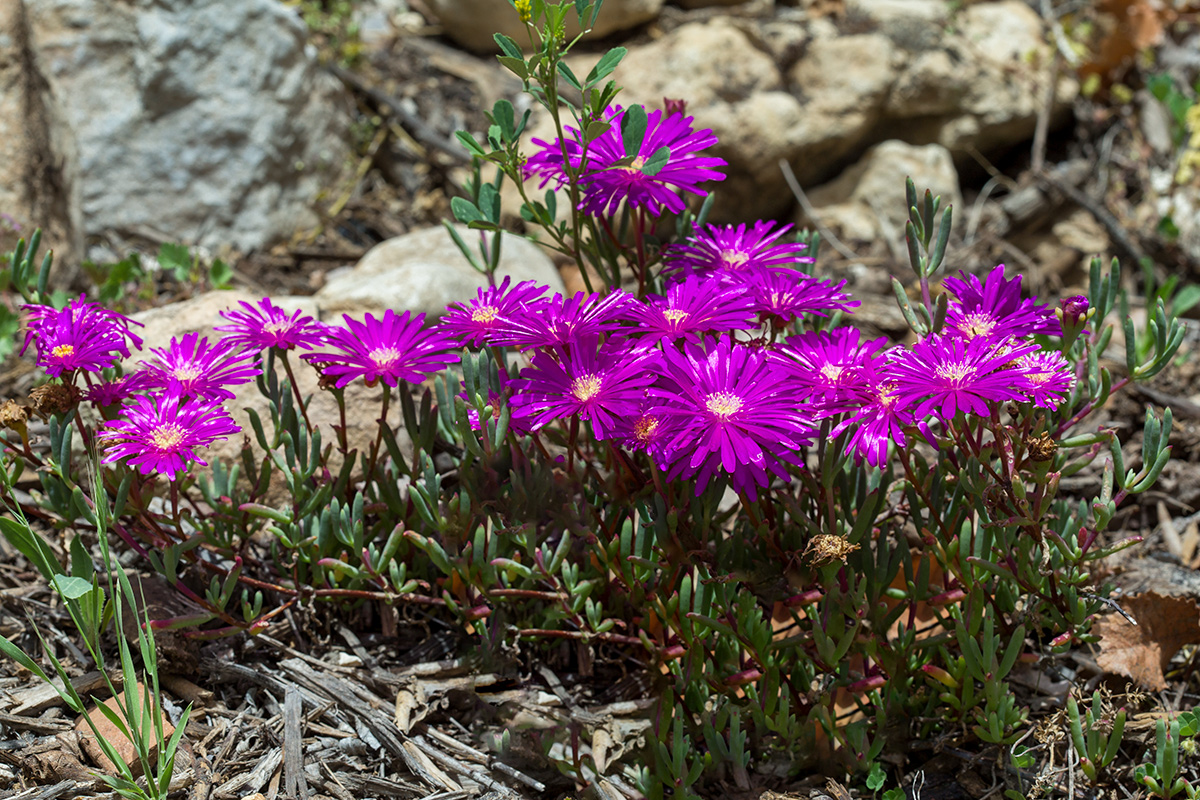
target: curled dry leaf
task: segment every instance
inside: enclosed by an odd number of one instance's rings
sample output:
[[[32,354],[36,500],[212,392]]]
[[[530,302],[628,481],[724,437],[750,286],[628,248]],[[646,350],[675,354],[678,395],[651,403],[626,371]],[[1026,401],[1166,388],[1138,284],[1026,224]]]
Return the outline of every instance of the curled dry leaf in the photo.
[[[1147,592],[1122,600],[1122,606],[1137,622],[1136,627],[1115,613],[1098,621],[1094,631],[1101,636],[1098,664],[1105,670],[1131,678],[1144,688],[1157,691],[1167,688],[1164,670],[1181,647],[1188,644],[1200,643],[1200,609],[1193,598],[1164,596],[1154,592]]]

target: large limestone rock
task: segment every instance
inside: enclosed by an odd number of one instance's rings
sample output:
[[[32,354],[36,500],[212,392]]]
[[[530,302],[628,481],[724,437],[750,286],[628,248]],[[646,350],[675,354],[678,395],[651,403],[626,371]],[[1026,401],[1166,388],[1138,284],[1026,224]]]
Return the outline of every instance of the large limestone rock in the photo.
[[[470,300],[486,283],[485,277],[469,265],[444,228],[439,226],[414,231],[376,245],[351,269],[332,274],[315,298],[327,318],[344,314],[359,317],[366,313],[378,315],[387,309],[440,316],[449,303]],[[507,276],[515,283],[533,279],[557,292],[563,291],[562,281],[552,261],[537,245],[511,234],[504,234],[497,280]],[[480,233],[458,225],[456,230],[474,252]]]
[[[872,147],[863,158],[833,181],[812,190],[809,197],[822,224],[835,229],[842,238],[863,241],[902,238],[906,219],[905,180],[911,176],[919,192],[928,189],[942,198],[942,209],[951,204],[961,210],[962,201],[958,178],[950,152],[940,145],[914,146],[892,139]]]
[[[50,134],[73,138],[77,148],[78,192],[85,233],[122,229],[190,243],[252,250],[315,222],[308,205],[348,154],[340,86],[320,72],[306,40],[307,32],[294,11],[273,0],[6,0],[4,8],[26,9],[32,60],[22,66],[27,85],[44,80],[62,112],[62,127],[50,127]]]
[[[19,237],[29,238],[35,228],[43,228],[43,247],[55,250],[58,269],[54,285],[62,286],[69,281],[83,248],[83,241],[78,198],[79,177],[76,173],[74,140],[61,118],[61,111],[46,82],[36,67],[30,40],[29,20],[24,4],[8,0],[0,3],[0,251],[10,251]]]
[[[135,364],[151,357],[150,349],[166,347],[173,336],[178,339],[189,333],[197,332],[213,341],[224,335],[213,331],[214,326],[229,323],[218,314],[224,310],[238,307],[238,301],[257,303],[262,297],[242,291],[211,291],[197,297],[137,314],[133,318],[146,326],[138,332],[145,342],[144,350],[133,355]],[[254,410],[263,422],[267,435],[271,436],[270,415],[267,402],[253,382],[229,388],[237,396],[224,404],[241,428],[243,433],[217,443],[200,454],[207,462],[213,457],[227,461],[239,459],[244,440],[254,443],[254,432],[250,425],[248,408]],[[374,440],[382,398],[382,386],[367,388],[361,380],[346,386],[345,399],[348,411],[346,422],[349,447],[364,453]],[[309,412],[309,420],[320,429],[323,443],[337,443],[332,425],[340,424],[337,404],[331,392],[318,388],[318,374],[294,353],[290,358],[302,396],[312,396]],[[273,297],[272,302],[290,312],[297,310],[315,318],[319,316],[319,304],[311,297]],[[392,403],[389,412],[389,425],[397,434],[402,453],[410,451],[411,445],[404,428],[398,403]],[[334,447],[331,469],[340,468],[341,460]]]
[[[477,52],[490,53],[498,50],[493,37],[496,32],[505,34],[524,47],[528,41],[526,29],[514,8],[505,0],[428,0],[427,5],[441,23],[447,36],[467,48]],[[664,5],[664,0],[605,0],[595,24],[585,38],[591,39],[600,38],[646,23],[656,18]],[[572,9],[567,16],[567,38],[571,39],[579,33],[577,17]]]

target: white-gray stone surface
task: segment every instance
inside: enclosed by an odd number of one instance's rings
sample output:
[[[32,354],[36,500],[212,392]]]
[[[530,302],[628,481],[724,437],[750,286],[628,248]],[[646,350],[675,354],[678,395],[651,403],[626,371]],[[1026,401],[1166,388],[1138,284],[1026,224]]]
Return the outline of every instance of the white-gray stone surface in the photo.
[[[327,321],[334,322],[344,313],[359,318],[366,313],[377,315],[388,309],[440,316],[450,302],[465,302],[475,297],[478,289],[486,286],[485,276],[471,267],[443,227],[437,226],[414,231],[376,245],[352,268],[333,273],[316,296]],[[504,234],[497,280],[507,276],[515,283],[533,279],[555,292],[562,292],[562,281],[551,259],[536,245],[518,236]],[[481,233],[459,225],[456,229],[470,248],[475,248]]]
[[[85,233],[111,229],[162,234],[168,240],[212,246],[228,244],[242,250],[261,247],[316,222],[310,207],[316,194],[345,163],[349,148],[341,86],[318,68],[303,24],[294,11],[273,0],[11,0],[26,8],[37,74],[49,84],[77,153],[79,199]]]

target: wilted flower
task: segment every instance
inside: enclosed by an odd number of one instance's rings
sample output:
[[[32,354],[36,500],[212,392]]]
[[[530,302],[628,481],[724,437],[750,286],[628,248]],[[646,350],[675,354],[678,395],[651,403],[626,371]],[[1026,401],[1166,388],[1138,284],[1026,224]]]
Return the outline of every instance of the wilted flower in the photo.
[[[241,431],[218,401],[204,398],[184,400],[178,385],[174,385],[164,393],[151,396],[143,395],[135,397],[132,403],[123,409],[121,418],[104,423],[107,429],[99,432],[96,437],[105,447],[103,463],[110,464],[127,458],[127,464],[146,475],[163,474],[171,481],[187,469],[191,460],[207,467],[207,462],[200,460],[194,451]]]
[[[99,382],[92,385],[86,390],[85,397],[94,405],[101,408],[117,405],[130,397],[136,392],[152,388],[154,380],[148,373],[140,371],[123,375],[110,381]]]

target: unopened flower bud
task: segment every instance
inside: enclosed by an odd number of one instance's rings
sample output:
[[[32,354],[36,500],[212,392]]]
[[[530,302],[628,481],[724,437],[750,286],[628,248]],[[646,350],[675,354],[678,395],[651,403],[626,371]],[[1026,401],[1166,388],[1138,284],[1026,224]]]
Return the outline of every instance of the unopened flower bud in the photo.
[[[682,99],[674,99],[663,97],[664,110],[667,116],[678,113],[682,116],[686,114],[686,100]]]
[[[1087,321],[1095,315],[1095,309],[1089,309],[1089,299],[1083,295],[1075,295],[1061,300],[1059,306],[1055,311],[1055,315],[1059,321],[1063,332],[1064,350],[1072,345],[1079,335],[1084,332],[1084,327]]]

